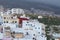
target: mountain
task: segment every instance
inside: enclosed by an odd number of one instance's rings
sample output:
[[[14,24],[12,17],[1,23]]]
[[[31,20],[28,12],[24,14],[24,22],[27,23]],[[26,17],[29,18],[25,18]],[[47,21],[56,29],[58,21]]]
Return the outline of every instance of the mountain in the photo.
[[[58,7],[54,5],[47,4],[39,2],[36,2],[24,0],[0,0],[0,5],[2,5],[7,8],[21,8],[28,9],[33,8],[46,10],[53,11],[57,13],[55,14],[60,14],[60,7]]]

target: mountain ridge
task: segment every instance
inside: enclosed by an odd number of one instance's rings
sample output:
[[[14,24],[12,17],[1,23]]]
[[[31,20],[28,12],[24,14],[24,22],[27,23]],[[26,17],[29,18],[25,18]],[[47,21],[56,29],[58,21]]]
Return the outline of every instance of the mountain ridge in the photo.
[[[27,9],[34,8],[39,9],[48,10],[56,12],[56,14],[60,14],[60,7],[55,7],[57,6],[46,4],[42,3],[32,2],[21,0],[0,0],[0,5],[2,5],[7,8],[22,8]]]

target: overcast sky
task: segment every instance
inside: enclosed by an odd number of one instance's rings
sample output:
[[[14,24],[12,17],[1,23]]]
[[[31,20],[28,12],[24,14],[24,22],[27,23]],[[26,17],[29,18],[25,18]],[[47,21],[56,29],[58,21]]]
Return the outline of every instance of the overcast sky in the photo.
[[[53,5],[60,7],[60,0],[21,0],[23,1],[31,1],[36,2],[40,2]],[[9,0],[9,1],[13,2],[12,1],[14,2],[15,1],[21,1],[19,0]],[[1,1],[7,1],[8,3],[8,0],[2,0],[0,0]]]
[[[39,2],[45,3],[53,5],[58,6],[60,7],[60,0],[26,0],[28,1]]]

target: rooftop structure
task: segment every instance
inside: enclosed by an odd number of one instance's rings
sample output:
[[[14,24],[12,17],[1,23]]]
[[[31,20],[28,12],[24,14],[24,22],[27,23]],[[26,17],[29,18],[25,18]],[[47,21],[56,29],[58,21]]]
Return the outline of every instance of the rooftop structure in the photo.
[[[18,14],[24,14],[24,10],[19,8],[14,8],[12,9],[11,10],[12,14],[15,14],[13,13]]]

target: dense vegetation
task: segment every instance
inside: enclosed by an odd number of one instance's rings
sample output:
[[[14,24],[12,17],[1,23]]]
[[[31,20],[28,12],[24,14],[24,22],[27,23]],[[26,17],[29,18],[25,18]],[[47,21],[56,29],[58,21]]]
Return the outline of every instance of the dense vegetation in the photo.
[[[47,25],[60,25],[60,18],[54,17],[43,17],[42,19],[38,19],[39,21]]]

